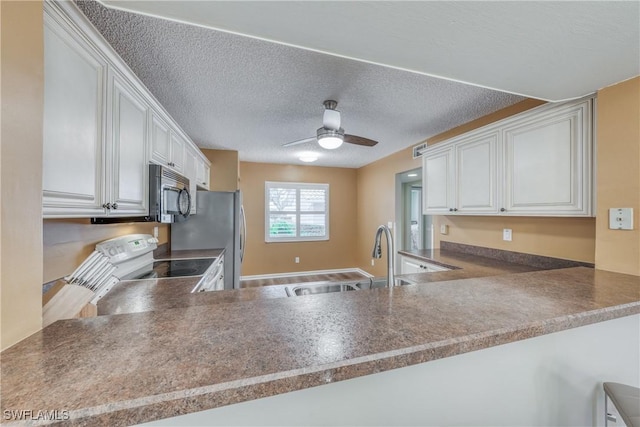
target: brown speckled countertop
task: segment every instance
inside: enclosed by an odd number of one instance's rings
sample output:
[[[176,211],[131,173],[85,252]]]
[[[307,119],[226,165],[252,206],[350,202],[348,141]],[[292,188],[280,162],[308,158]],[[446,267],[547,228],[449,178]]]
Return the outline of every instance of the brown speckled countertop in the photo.
[[[275,285],[237,290],[230,290],[192,294],[191,291],[199,279],[195,278],[173,278],[169,279],[155,279],[120,282],[98,302],[98,315],[105,315],[131,313],[221,303],[274,298],[287,298],[285,286]],[[444,250],[431,250],[429,251],[398,251],[402,254],[453,268],[449,271],[401,275],[397,275],[419,284],[440,281],[489,276],[539,270],[540,268],[508,262],[476,255]],[[155,256],[159,259],[219,256],[220,251],[174,251]]]
[[[355,292],[234,302],[230,304],[201,305],[85,319],[59,321],[1,353],[2,409],[67,410],[75,425],[128,425],[207,409],[388,370],[624,316],[640,313],[640,277],[624,275],[580,267],[556,270],[540,271]]]

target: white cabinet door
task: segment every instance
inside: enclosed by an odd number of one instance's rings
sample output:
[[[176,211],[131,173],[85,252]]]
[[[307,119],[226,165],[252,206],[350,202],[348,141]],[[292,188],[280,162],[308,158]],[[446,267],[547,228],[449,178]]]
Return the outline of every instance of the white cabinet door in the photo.
[[[185,151],[186,143],[183,138],[173,131],[171,131],[170,135],[171,154],[170,161],[168,165],[177,171],[181,173],[184,171],[184,163]]]
[[[45,13],[44,42],[44,109],[43,132],[43,214],[45,218],[60,216],[66,217],[103,215],[106,211],[103,207],[102,181],[103,171],[104,115],[106,62],[88,46],[73,39],[49,15]]]
[[[419,261],[407,257],[401,256],[401,274],[409,274],[422,273],[423,271],[420,267]]]
[[[456,194],[454,207],[459,213],[468,214],[486,214],[499,213],[497,204],[498,196],[498,131],[489,134],[475,136],[466,141],[461,141],[455,146],[456,158],[455,170],[456,174],[456,184],[455,188]]]
[[[210,186],[210,167],[204,159],[198,157],[197,178],[197,183],[198,187],[200,187],[204,189],[209,190]]]
[[[404,256],[401,256],[401,274],[410,274],[430,272],[446,271],[450,269],[449,268],[434,264],[424,261]]]
[[[110,205],[109,216],[118,216],[143,215],[148,213],[148,192],[147,139],[149,108],[143,98],[118,75],[113,72],[110,79],[111,98],[110,131],[109,170],[111,174],[106,181],[111,187],[109,201]]]
[[[162,119],[158,113],[152,110],[151,127],[151,160],[160,165],[168,165],[170,158],[170,151],[171,147],[170,142],[170,130],[169,126],[164,119]]]
[[[587,216],[591,215],[591,165],[590,100],[578,104],[553,110],[543,115],[535,115],[514,123],[503,130],[505,182],[504,206],[506,213],[520,215]]]
[[[441,214],[448,213],[455,208],[453,198],[454,179],[453,148],[448,146],[446,149],[432,151],[423,155],[423,214]]]
[[[197,213],[196,197],[197,185],[197,155],[194,148],[190,145],[187,145],[185,152],[185,169],[184,174],[189,180],[190,185],[191,201],[191,213],[192,215]]]

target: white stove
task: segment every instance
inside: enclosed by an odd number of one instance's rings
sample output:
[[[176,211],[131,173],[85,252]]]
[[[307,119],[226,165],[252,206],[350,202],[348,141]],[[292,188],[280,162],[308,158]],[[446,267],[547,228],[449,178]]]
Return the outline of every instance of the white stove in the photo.
[[[76,270],[73,274],[65,278],[68,283],[85,286],[97,294],[91,302],[95,304],[104,295],[116,284],[122,280],[163,279],[181,277],[201,277],[192,292],[219,290],[224,289],[224,277],[223,273],[224,255],[215,258],[153,259],[153,252],[157,247],[158,240],[151,235],[143,234],[131,234],[107,240],[97,244],[95,250]]]

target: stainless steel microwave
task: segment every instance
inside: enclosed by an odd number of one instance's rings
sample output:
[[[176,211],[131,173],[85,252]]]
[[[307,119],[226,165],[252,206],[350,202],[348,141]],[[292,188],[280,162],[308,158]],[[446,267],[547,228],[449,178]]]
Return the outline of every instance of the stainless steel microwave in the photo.
[[[158,222],[165,223],[171,223],[185,221],[189,216],[191,208],[191,195],[189,191],[190,180],[172,170],[160,165],[149,164],[149,201],[150,217]]]

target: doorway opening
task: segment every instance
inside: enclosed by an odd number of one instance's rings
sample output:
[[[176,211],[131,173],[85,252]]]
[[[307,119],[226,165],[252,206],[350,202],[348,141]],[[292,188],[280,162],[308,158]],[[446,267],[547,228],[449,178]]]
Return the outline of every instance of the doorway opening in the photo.
[[[401,250],[414,251],[433,248],[433,219],[431,216],[423,215],[422,206],[423,189],[422,186],[422,168],[417,168],[396,174],[396,247]]]

